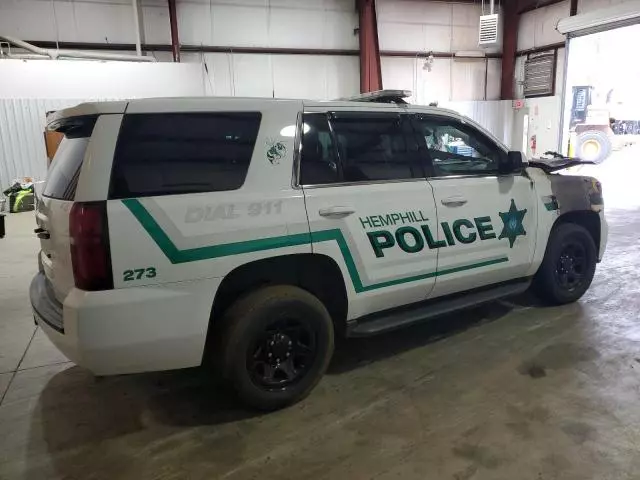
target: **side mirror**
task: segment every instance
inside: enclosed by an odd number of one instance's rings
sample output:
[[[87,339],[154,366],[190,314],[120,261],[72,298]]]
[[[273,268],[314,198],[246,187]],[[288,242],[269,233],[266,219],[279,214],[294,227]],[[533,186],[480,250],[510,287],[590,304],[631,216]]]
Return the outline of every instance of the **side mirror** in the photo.
[[[498,174],[507,174],[518,173],[522,171],[523,167],[523,156],[522,152],[518,151],[509,151],[506,156],[504,156],[500,159],[498,167]]]

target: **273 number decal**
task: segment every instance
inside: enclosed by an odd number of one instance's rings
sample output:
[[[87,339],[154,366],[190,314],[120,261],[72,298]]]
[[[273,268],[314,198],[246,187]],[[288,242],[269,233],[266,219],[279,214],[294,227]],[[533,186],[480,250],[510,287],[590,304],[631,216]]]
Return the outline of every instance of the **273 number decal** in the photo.
[[[144,268],[131,270],[125,270],[123,273],[123,280],[128,281],[139,280],[144,277],[148,278],[152,278],[156,277],[157,273],[155,267]]]

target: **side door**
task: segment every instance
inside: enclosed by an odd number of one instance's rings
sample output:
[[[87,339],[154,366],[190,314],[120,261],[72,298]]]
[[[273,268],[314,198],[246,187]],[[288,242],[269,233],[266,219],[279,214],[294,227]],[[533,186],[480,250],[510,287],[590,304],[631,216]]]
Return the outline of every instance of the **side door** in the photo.
[[[409,115],[397,112],[385,113],[362,111],[304,113],[302,143],[298,181],[304,191],[314,253],[326,255],[336,260],[343,274],[349,298],[349,319],[401,305],[423,300],[430,294],[435,282],[436,254],[427,247],[421,227],[428,219],[435,219],[436,213],[431,184],[427,183],[417,150],[418,146],[410,124]]]
[[[417,131],[419,141],[423,143],[432,172],[429,181],[433,188],[437,214],[438,263],[436,284],[432,293],[434,297],[476,288],[525,276],[533,259],[537,213],[533,184],[524,171],[501,175],[498,171],[499,160],[508,154],[506,150],[470,122],[450,116],[417,114],[413,118],[413,124]]]

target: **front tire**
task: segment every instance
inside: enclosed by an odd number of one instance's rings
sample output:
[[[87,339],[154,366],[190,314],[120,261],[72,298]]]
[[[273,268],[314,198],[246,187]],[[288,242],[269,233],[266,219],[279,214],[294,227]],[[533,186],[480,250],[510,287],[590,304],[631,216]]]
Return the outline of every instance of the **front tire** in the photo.
[[[557,226],[551,232],[544,258],[540,267],[534,278],[532,287],[539,298],[549,304],[559,305],[573,302],[581,298],[591,284],[595,271],[597,260],[597,254],[595,244],[589,232],[582,226],[570,223],[565,223]]]
[[[230,381],[241,400],[249,406],[262,410],[275,410],[292,404],[306,397],[317,384],[327,369],[334,347],[334,332],[331,317],[322,302],[312,294],[295,286],[282,285],[264,287],[254,291],[237,300],[224,314],[221,342],[223,376]]]

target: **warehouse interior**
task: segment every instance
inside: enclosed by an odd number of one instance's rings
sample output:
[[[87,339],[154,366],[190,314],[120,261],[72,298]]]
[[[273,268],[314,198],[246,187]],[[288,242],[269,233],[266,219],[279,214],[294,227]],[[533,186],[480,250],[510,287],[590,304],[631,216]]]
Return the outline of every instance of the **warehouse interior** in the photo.
[[[0,432],[0,479],[207,479],[284,478],[531,479],[637,479],[639,470],[640,412],[637,407],[640,373],[638,316],[640,193],[635,180],[640,174],[640,94],[636,87],[640,72],[631,52],[640,38],[640,1],[631,0],[0,0],[0,207],[5,233],[0,240]],[[585,296],[578,303],[544,308],[526,295],[491,303],[381,336],[340,340],[326,375],[307,400],[269,414],[246,410],[202,368],[100,377],[66,359],[34,323],[28,290],[38,267],[34,212],[61,137],[47,130],[47,114],[83,103],[158,97],[234,97],[333,100],[384,89],[410,90],[409,103],[447,108],[473,119],[512,150],[522,151],[529,159],[557,155],[590,159],[594,162],[570,167],[562,174],[591,176],[601,182],[610,234],[606,253]],[[482,36],[481,17],[497,15],[496,35]]]

